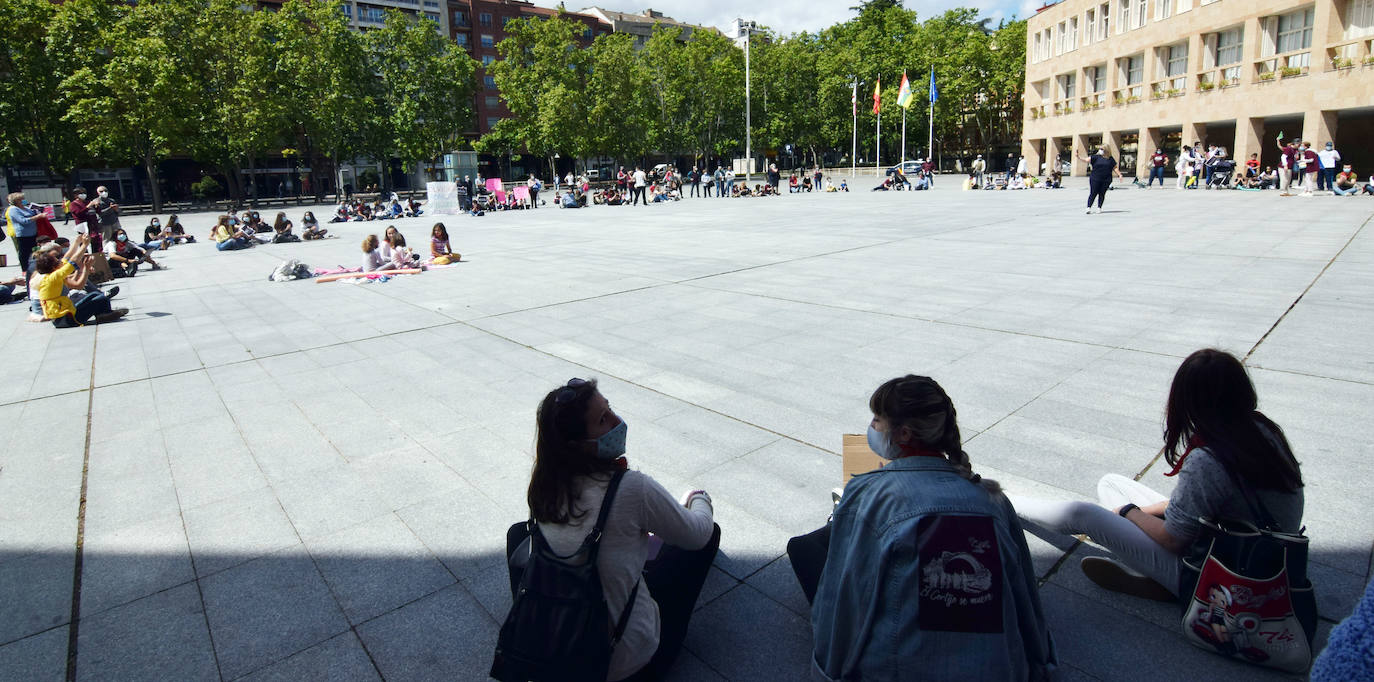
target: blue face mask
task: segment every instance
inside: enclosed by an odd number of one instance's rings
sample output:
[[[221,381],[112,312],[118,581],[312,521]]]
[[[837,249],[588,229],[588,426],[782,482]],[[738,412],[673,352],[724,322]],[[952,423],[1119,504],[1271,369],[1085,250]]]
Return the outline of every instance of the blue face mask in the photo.
[[[597,449],[596,456],[600,459],[612,460],[624,455],[626,448],[626,440],[627,426],[623,418],[618,425],[596,439]]]
[[[867,430],[867,441],[870,448],[881,457],[888,460],[894,460],[902,455],[901,449],[887,437],[887,435],[878,431],[870,424]]]

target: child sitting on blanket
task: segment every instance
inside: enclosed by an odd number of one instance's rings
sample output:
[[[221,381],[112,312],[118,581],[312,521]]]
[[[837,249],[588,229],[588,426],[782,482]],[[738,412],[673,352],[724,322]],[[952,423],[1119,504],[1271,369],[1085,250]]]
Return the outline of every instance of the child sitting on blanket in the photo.
[[[418,267],[420,258],[418,254],[414,254],[412,250],[407,246],[404,238],[394,226],[388,226],[385,232],[386,236],[381,248],[381,254],[384,259],[389,259],[397,269],[401,269]]]
[[[378,236],[371,234],[363,239],[361,247],[364,254],[362,265],[362,272],[386,271],[396,269],[395,263],[385,259],[380,252]]]
[[[435,224],[432,229],[431,246],[432,262],[436,265],[446,265],[461,260],[461,255],[452,251],[449,242],[449,237],[444,224],[440,222]]]

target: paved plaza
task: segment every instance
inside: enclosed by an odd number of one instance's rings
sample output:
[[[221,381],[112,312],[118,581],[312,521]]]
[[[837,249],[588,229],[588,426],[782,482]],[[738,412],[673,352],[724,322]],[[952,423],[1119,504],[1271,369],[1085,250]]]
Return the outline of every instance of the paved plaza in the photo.
[[[909,372],[934,376],[952,395],[975,469],[1017,493],[1086,500],[1106,472],[1134,476],[1165,492],[1174,485],[1157,455],[1168,383],[1184,355],[1210,345],[1247,357],[1264,411],[1285,428],[1306,476],[1306,518],[1324,639],[1332,624],[1350,613],[1371,574],[1374,407],[1374,202],[1366,198],[1281,198],[1275,192],[1111,191],[1103,215],[1082,215],[1086,191],[959,192],[945,175],[934,192],[821,194],[615,207],[443,217],[463,265],[382,283],[267,282],[271,268],[288,257],[319,267],[360,264],[359,240],[388,223],[327,225],[340,239],[220,253],[207,243],[175,247],[159,259],[172,269],[118,281],[130,317],[116,324],[68,330],[27,322],[24,305],[0,306],[6,360],[0,373],[0,680],[63,680],[71,661],[80,680],[484,680],[498,628],[510,603],[502,554],[506,526],[524,517],[536,403],[569,377],[593,377],[628,424],[628,461],[675,492],[700,487],[711,492],[723,538],[674,680],[802,680],[810,669],[809,613],[784,551],[787,539],[822,525],[840,477],[841,434],[865,431],[868,394],[885,379]],[[1077,560],[1101,550],[1029,538],[1064,679],[1278,678],[1187,645],[1175,607],[1108,594],[1085,579]],[[394,221],[423,250],[432,217]],[[202,239],[213,217],[199,213],[182,219]],[[140,234],[147,218],[127,217],[125,227]]]

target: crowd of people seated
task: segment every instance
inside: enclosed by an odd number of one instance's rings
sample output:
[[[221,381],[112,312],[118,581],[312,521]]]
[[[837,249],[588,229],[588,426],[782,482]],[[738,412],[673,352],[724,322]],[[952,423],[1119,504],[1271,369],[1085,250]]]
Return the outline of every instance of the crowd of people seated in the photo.
[[[394,191],[389,199],[383,200],[380,196],[371,202],[355,198],[339,204],[334,215],[330,220],[331,223],[397,219],[407,217],[419,217],[423,212],[420,206],[412,197],[403,203]]]
[[[1254,386],[1237,357],[1208,348],[1187,357],[1175,372],[1165,411],[1162,452],[1179,484],[1166,496],[1122,475],[1108,474],[1099,481],[1097,501],[1065,502],[1005,494],[1000,484],[976,474],[962,439],[953,400],[934,379],[910,374],[883,382],[869,398],[868,446],[886,465],[852,477],[837,495],[831,518],[815,532],[792,538],[786,548],[801,591],[811,605],[812,665],[825,680],[910,680],[912,664],[934,679],[1043,680],[1059,666],[1025,532],[1088,536],[1109,554],[1081,559],[1083,574],[1103,589],[1143,598],[1174,601],[1194,588],[1180,585],[1181,555],[1204,532],[1199,519],[1231,519],[1264,525],[1245,495],[1257,494],[1275,531],[1298,534],[1303,524],[1303,476],[1281,428],[1258,410]],[[626,423],[593,380],[573,379],[547,393],[536,410],[535,460],[527,491],[529,519],[512,525],[507,534],[510,586],[515,601],[501,634],[493,675],[509,667],[500,646],[514,646],[522,622],[541,617],[525,607],[528,570],[546,571],[550,557],[572,563],[594,557],[603,607],[615,625],[605,680],[646,680],[663,678],[677,656],[721,537],[710,494],[696,488],[676,497],[648,474],[630,466]],[[559,627],[540,634],[558,640]]]

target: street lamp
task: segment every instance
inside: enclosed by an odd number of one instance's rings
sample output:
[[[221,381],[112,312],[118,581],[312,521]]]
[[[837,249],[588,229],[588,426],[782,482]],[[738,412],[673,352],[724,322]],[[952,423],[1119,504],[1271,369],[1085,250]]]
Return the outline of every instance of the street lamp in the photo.
[[[757,24],[753,21],[747,21],[737,18],[736,23],[737,33],[743,33],[744,39],[746,70],[746,186],[752,184],[751,176],[752,162],[751,133],[751,101],[750,78],[750,45],[752,32],[756,30]]]

